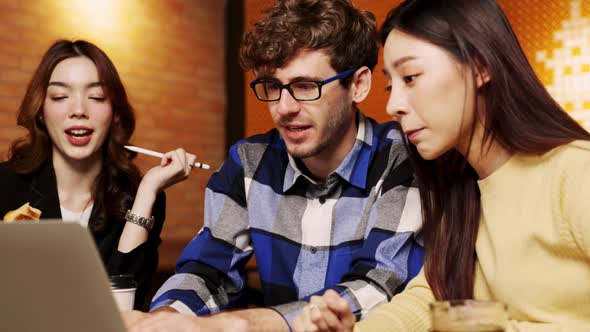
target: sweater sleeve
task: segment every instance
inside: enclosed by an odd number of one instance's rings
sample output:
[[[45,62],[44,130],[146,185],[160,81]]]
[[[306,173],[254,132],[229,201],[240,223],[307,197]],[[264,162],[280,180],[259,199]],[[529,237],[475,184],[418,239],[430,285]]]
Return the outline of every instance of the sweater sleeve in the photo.
[[[562,215],[568,232],[573,238],[574,244],[590,262],[590,206],[587,201],[590,197],[590,152],[584,151],[587,153],[579,153],[576,158],[568,159],[562,175],[560,186],[561,192],[560,192]]]
[[[564,237],[572,240],[571,246],[579,250],[580,255],[584,255],[587,259],[586,261],[590,262],[590,224],[589,219],[590,209],[588,203],[588,199],[590,196],[590,153],[586,149],[581,153],[577,150],[578,153],[568,155],[563,159],[558,161],[563,163],[561,167],[561,176],[559,179],[559,195],[561,212],[561,218],[564,224]],[[575,321],[559,323],[540,323],[510,320],[506,332],[567,332],[590,331],[590,323]]]
[[[382,332],[406,331],[425,332],[429,331],[431,324],[429,313],[429,303],[434,302],[434,296],[425,278],[424,269],[411,281],[403,292],[393,297],[391,301],[376,308],[369,315],[366,319],[356,324],[354,331],[359,332],[381,331]]]
[[[561,213],[567,237],[573,240],[572,246],[580,250],[580,254],[590,258],[590,224],[588,216],[590,212],[588,201],[590,194],[590,153],[586,152],[569,155],[566,160],[565,158],[559,185],[560,187],[560,201]],[[553,323],[554,324],[528,322],[510,321],[507,332],[529,332],[590,331],[590,324],[581,322]]]

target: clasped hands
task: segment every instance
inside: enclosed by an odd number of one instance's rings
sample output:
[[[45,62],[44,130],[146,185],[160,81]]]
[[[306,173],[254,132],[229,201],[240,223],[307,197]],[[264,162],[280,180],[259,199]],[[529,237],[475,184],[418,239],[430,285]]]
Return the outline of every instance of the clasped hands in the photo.
[[[173,308],[163,307],[152,313],[145,313],[137,311],[126,312],[122,314],[129,332],[153,332],[157,331],[180,332],[197,332],[201,331],[222,332],[231,331],[235,332],[248,331],[248,321],[229,313],[222,313],[204,317],[191,316],[178,313]],[[338,293],[329,289],[323,296],[311,296],[310,302],[292,322],[292,329],[296,332],[352,332],[356,320],[347,301],[340,297]]]
[[[336,292],[332,290],[328,290],[321,296],[311,296],[310,302],[292,322],[292,327],[295,332],[348,332],[352,331],[356,320],[350,309],[349,303],[345,300]]]

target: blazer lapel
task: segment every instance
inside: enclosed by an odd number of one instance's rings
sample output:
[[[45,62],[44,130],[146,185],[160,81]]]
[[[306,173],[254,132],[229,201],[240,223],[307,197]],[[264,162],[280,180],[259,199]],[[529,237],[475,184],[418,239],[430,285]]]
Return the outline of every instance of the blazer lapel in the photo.
[[[61,219],[61,213],[55,173],[51,161],[48,161],[32,180],[31,189],[32,194],[31,205],[32,206],[41,210],[43,219]]]

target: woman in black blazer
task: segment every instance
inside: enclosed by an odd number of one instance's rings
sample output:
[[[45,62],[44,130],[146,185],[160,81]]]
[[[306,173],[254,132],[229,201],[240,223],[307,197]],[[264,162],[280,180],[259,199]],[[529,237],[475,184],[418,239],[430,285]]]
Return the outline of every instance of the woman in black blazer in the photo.
[[[45,54],[33,76],[19,110],[17,123],[28,131],[27,135],[11,144],[9,161],[0,164],[0,217],[26,203],[40,210],[42,219],[59,218],[69,222],[76,222],[88,227],[92,234],[109,275],[132,274],[138,284],[134,308],[141,309],[150,286],[151,278],[157,267],[160,236],[165,216],[165,200],[164,189],[188,177],[195,156],[178,149],[165,154],[159,165],[152,168],[142,178],[138,169],[132,161],[136,154],[125,150],[135,126],[135,116],[115,67],[104,52],[90,42],[61,40],[53,44]]]

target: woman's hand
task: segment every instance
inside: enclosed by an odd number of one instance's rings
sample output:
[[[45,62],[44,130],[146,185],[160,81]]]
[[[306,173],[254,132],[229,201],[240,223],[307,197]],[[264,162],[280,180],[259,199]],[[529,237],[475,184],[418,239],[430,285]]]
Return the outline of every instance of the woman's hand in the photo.
[[[292,322],[292,326],[295,332],[348,332],[352,331],[356,320],[350,309],[348,302],[340,297],[338,293],[332,290],[328,290],[321,296],[312,296],[310,299],[310,305],[306,306],[302,311]]]
[[[192,168],[190,165],[196,161],[196,156],[186,152],[181,148],[165,153],[159,165],[152,168],[144,175],[140,185],[140,189],[145,188],[152,190],[154,194],[186,179],[190,173]]]
[[[181,147],[173,151],[167,152],[163,157],[159,165],[152,168],[145,174],[138,188],[131,211],[135,215],[147,218],[152,217],[152,208],[158,193],[159,192],[187,178],[192,168],[191,164],[195,162],[197,156],[185,152]],[[148,231],[144,228],[133,223],[127,222],[120,238],[118,248],[120,252],[127,253],[134,249],[143,243],[148,239]]]

